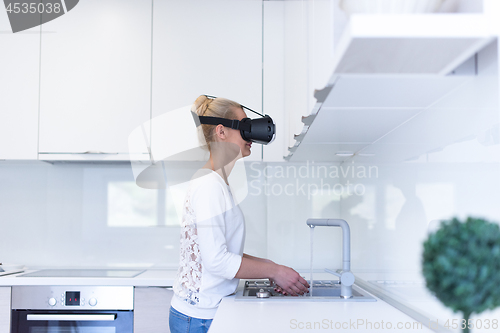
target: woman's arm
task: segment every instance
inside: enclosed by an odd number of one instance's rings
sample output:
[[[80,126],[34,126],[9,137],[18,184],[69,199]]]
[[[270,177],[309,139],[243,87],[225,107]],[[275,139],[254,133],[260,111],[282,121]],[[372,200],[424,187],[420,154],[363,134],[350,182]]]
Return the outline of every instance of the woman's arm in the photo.
[[[268,262],[273,263],[271,260],[263,258],[252,256],[245,253],[243,253],[243,257],[246,258],[255,260],[264,262]]]
[[[300,294],[307,293],[309,285],[305,279],[300,276],[301,275],[291,268],[286,266],[276,264],[270,260],[254,257],[244,254],[241,263],[240,267],[235,277],[241,279],[254,279],[267,278],[275,281],[279,287],[293,296]]]

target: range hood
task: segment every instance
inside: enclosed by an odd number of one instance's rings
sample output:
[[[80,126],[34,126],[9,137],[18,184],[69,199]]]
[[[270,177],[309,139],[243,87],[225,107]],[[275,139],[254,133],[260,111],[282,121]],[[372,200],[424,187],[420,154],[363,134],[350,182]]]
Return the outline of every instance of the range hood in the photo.
[[[333,75],[355,74],[430,75],[445,75],[449,73],[493,40],[494,36],[484,15],[462,14],[427,14],[425,15],[352,15],[336,48]]]
[[[283,159],[294,162],[312,160],[320,162],[369,161],[406,161],[450,143],[449,139],[460,140],[468,131],[457,127],[457,133],[448,133],[449,135],[414,133],[404,124],[433,120],[425,114],[433,107],[438,107],[440,101],[472,84],[477,72],[477,60],[475,55],[496,39],[483,15],[463,14],[427,14],[423,15],[352,15],[336,48],[333,72],[325,88],[315,92],[316,103],[309,116],[301,118],[304,125],[300,134],[294,136],[295,144],[288,148],[289,154]],[[400,131],[407,131],[407,139],[403,139]]]

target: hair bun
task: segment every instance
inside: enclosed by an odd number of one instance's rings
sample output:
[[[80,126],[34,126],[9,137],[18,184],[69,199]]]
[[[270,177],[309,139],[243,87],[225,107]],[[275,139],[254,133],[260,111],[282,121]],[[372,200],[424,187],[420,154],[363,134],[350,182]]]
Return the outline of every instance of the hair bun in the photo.
[[[205,95],[200,95],[193,104],[191,110],[199,116],[205,116],[232,119],[236,119],[236,109],[241,108],[240,104],[225,98],[217,97],[219,98],[210,98]],[[210,143],[215,141],[215,125],[203,124],[198,127],[198,137],[199,137],[201,146],[207,146],[210,151]]]
[[[209,102],[210,104],[211,99],[204,95],[200,95],[195,101],[193,106],[198,116],[203,116],[208,108]]]

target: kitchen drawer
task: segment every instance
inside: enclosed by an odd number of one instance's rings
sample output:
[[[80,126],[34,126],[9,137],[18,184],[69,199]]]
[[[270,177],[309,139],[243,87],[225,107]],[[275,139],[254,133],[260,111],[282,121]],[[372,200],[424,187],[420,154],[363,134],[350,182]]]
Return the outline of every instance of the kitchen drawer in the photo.
[[[135,287],[134,302],[134,332],[141,333],[155,333],[160,332],[169,333],[169,314],[170,302],[173,295],[173,291],[169,289],[161,287]]]
[[[0,287],[0,333],[9,333],[10,331],[11,304],[11,287]]]

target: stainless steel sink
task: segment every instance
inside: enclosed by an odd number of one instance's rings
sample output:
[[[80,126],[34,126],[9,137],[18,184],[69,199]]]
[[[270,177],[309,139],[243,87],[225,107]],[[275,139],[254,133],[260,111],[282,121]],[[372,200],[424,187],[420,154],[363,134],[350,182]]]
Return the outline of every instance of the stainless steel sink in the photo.
[[[262,301],[266,302],[273,301],[312,301],[335,302],[376,302],[375,298],[371,296],[366,292],[355,285],[353,287],[351,298],[345,298],[341,297],[341,290],[339,280],[313,280],[312,297],[310,293],[299,296],[285,296],[274,291],[274,286],[267,280],[246,280],[243,289],[237,292],[235,300],[242,301]]]

